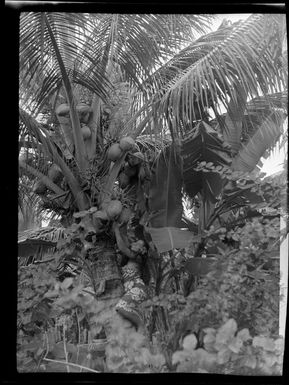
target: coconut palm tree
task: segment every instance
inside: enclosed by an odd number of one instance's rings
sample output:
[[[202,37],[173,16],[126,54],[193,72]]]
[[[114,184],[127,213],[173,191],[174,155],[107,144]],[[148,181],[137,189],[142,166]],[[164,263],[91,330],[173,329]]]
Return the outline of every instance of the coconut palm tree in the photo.
[[[101,207],[104,201],[110,198],[116,177],[122,165],[120,160],[109,173],[110,161],[106,155],[110,143],[119,137],[126,116],[137,108],[137,101],[141,95],[143,80],[185,40],[185,36],[192,35],[193,29],[203,31],[207,18],[192,16],[171,17],[148,15],[144,17],[132,15],[75,15],[54,13],[56,14],[24,14],[21,21],[20,76],[20,118],[21,128],[20,135],[23,140],[22,150],[27,153],[33,148],[29,161],[19,160],[21,171],[37,179],[34,192],[40,196],[46,209],[51,209],[61,215],[66,225],[71,224],[73,215],[77,211],[83,212],[93,206]],[[86,221],[85,229],[88,233],[96,234],[95,225],[102,219],[95,217],[94,222]],[[118,99],[113,94],[117,91],[122,91]],[[39,122],[40,113],[46,125]],[[106,185],[104,191],[99,190],[102,184]],[[115,263],[115,258],[111,258],[112,268]],[[48,125],[45,119],[45,114],[49,116]],[[86,136],[80,135],[86,129]],[[87,241],[83,239],[84,245],[87,246]],[[120,103],[120,97],[126,98]],[[90,104],[81,104],[84,100]]]
[[[253,15],[244,21],[226,25],[214,32],[203,34],[212,16],[204,15],[132,15],[48,13],[26,13],[21,16],[20,35],[20,135],[22,152],[31,154],[30,159],[18,159],[21,172],[38,181],[33,192],[41,197],[43,206],[61,215],[63,226],[69,228],[71,242],[80,245],[75,257],[65,257],[69,262],[84,266],[90,261],[91,285],[99,298],[106,292],[122,294],[120,268],[122,267],[126,285],[124,296],[117,306],[118,312],[140,326],[143,317],[137,310],[137,306],[147,295],[147,285],[158,294],[160,289],[159,272],[164,268],[157,253],[167,252],[172,256],[172,250],[184,247],[194,235],[199,240],[194,252],[198,257],[204,248],[204,240],[199,235],[233,206],[226,207],[228,195],[242,198],[235,205],[240,208],[246,200],[234,184],[228,185],[227,180],[220,175],[224,168],[233,171],[254,172],[259,161],[281,136],[285,107],[287,73],[282,52],[284,17],[280,15]],[[184,221],[182,201],[184,190],[190,199],[200,201],[198,226]],[[201,167],[208,163],[214,170],[194,169],[201,163]],[[193,36],[196,31],[202,35],[197,39]]]

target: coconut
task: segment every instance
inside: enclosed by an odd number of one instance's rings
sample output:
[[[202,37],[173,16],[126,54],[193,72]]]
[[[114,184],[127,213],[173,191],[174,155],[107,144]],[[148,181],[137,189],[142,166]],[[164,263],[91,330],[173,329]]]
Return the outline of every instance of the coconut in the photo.
[[[45,184],[41,181],[37,181],[34,186],[33,188],[33,192],[38,195],[41,195],[45,193],[47,189]]]
[[[106,212],[107,211],[101,210],[99,210],[93,213],[93,218],[95,219],[99,219],[104,221],[108,220],[108,216]]]
[[[84,103],[79,103],[76,107],[77,113],[78,111],[80,121],[84,123],[87,123],[89,119],[90,115],[90,114],[92,111],[91,107]]]
[[[112,220],[117,218],[121,213],[122,209],[122,203],[118,200],[113,200],[112,199],[106,208],[106,212],[109,218],[110,219]]]
[[[132,139],[132,138],[128,136],[129,137],[124,137],[120,140],[119,144],[121,149],[124,151],[128,151],[132,149],[134,147],[135,143],[134,139]]]
[[[56,108],[56,114],[59,116],[65,116],[69,114],[70,109],[68,104],[65,103],[60,105]]]
[[[108,159],[114,162],[118,159],[119,159],[123,152],[120,147],[118,143],[115,143],[109,148],[108,153]]]
[[[132,167],[137,165],[141,163],[144,159],[144,155],[140,152],[137,152],[128,156],[128,162],[131,167],[132,165]]]
[[[54,164],[52,164],[48,171],[48,176],[52,181],[56,183],[60,181],[62,177],[62,173],[61,170],[58,165]]]
[[[91,130],[88,126],[84,125],[81,128],[81,132],[84,140],[86,140],[90,138],[91,136]]]
[[[77,112],[82,114],[83,112],[83,114],[90,113],[92,110],[90,106],[85,103],[79,103],[76,107]]]
[[[118,219],[118,222],[121,223],[128,223],[132,215],[132,211],[129,208],[125,207],[122,211]]]
[[[130,177],[123,172],[121,172],[118,177],[119,185],[122,189],[126,188],[130,183]]]

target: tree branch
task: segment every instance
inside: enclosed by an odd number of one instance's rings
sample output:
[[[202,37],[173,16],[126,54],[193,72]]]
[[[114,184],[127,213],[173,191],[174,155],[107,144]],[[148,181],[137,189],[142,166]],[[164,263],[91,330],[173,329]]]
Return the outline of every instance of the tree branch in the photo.
[[[45,361],[54,362],[54,363],[58,363],[71,366],[73,367],[77,367],[77,368],[86,370],[92,372],[96,373],[100,373],[100,372],[89,368],[81,365],[75,364],[68,362],[57,360],[50,359],[46,358],[44,358]]]

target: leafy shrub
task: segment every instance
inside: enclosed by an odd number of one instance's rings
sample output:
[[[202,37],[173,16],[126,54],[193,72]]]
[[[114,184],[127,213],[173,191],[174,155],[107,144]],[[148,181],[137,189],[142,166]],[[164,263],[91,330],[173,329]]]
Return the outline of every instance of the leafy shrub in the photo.
[[[100,359],[96,352],[91,351],[91,342],[93,342],[92,327],[89,323],[91,318],[89,313],[92,296],[82,292],[83,287],[78,280],[71,277],[65,278],[62,282],[57,279],[57,263],[54,261],[46,264],[32,265],[19,269],[18,296],[17,361],[17,367],[19,372],[52,371],[80,371],[87,367],[92,368]],[[68,370],[64,365],[66,361],[75,366],[68,366]],[[99,366],[103,371],[103,365]]]
[[[252,337],[247,328],[237,331],[237,324],[234,319],[230,319],[218,329],[208,328],[204,329],[204,348],[197,348],[197,337],[193,334],[187,335],[183,340],[183,349],[174,353],[172,360],[177,372],[226,373],[241,375],[281,375],[282,373],[284,342],[282,338],[274,339],[268,337],[260,336]]]
[[[157,347],[157,346],[149,342],[149,340],[145,334],[139,332],[133,331],[131,327],[124,327],[125,323],[121,320],[117,326],[117,320],[116,319],[114,330],[110,337],[109,343],[106,348],[106,361],[108,370],[112,372],[133,373],[138,373],[142,372],[151,373],[155,373],[167,371],[166,362],[164,355]]]
[[[187,320],[189,324],[194,326],[192,331],[196,332],[200,329],[206,327],[217,327],[230,318],[235,318],[241,328],[248,328],[252,334],[263,334],[269,336],[277,336],[279,331],[279,288],[280,276],[278,260],[272,259],[272,255],[279,254],[279,219],[267,220],[254,218],[242,227],[238,227],[232,231],[227,231],[223,229],[216,230],[212,228],[208,234],[208,239],[211,239],[210,247],[217,245],[219,254],[217,260],[209,273],[203,277],[199,277],[196,287],[177,307],[171,318],[171,322],[174,327],[173,333]],[[227,244],[220,242],[226,238]]]
[[[182,260],[176,261],[174,269],[169,267],[170,258],[155,262],[168,267],[162,271],[168,278],[160,285],[160,295],[154,293],[149,301],[143,306],[144,310],[156,309],[156,326],[150,336],[143,335],[121,327],[116,327],[101,352],[92,350],[93,340],[107,320],[117,318],[113,302],[105,304],[94,300],[91,295],[84,295],[82,282],[79,276],[75,278],[67,278],[61,283],[57,278],[57,266],[60,260],[78,265],[82,270],[86,251],[84,245],[86,229],[81,234],[78,224],[71,228],[67,238],[60,244],[54,261],[47,264],[32,265],[19,269],[18,302],[18,369],[22,371],[75,371],[146,372],[185,371],[232,372],[238,374],[243,366],[248,374],[279,374],[282,362],[281,349],[282,341],[278,339],[279,305],[279,270],[278,259],[273,259],[274,255],[279,255],[280,217],[261,216],[219,228],[211,228],[205,234],[205,251],[209,254],[214,250],[218,257],[210,272],[204,276],[196,277],[193,291],[186,298],[182,290],[187,277]],[[235,319],[241,330],[236,336],[235,321],[225,328],[225,337],[231,326],[231,335],[220,344],[221,332],[220,325]],[[173,286],[177,280],[179,286],[178,293]],[[179,351],[181,340],[184,349]],[[84,333],[91,335],[82,339]],[[91,286],[93,280],[87,279]]]

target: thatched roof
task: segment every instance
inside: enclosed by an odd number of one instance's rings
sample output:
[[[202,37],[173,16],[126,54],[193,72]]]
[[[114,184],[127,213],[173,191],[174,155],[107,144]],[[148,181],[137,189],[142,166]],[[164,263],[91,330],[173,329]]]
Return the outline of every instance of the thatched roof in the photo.
[[[48,252],[53,251],[57,244],[58,240],[65,237],[64,228],[52,227],[44,227],[37,229],[27,230],[18,233],[18,257],[25,257],[43,254]]]

